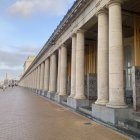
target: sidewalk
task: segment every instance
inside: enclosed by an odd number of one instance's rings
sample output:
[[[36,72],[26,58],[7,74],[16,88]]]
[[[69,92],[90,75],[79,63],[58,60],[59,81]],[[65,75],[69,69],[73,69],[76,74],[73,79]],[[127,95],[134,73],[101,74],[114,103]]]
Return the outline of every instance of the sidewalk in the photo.
[[[106,127],[96,123],[83,116],[71,111],[68,109],[54,103],[53,103],[46,99],[36,95],[26,89],[15,87],[14,89],[10,88],[5,90],[5,92],[4,93],[1,89],[0,92],[0,140],[126,140],[131,139],[127,137]]]

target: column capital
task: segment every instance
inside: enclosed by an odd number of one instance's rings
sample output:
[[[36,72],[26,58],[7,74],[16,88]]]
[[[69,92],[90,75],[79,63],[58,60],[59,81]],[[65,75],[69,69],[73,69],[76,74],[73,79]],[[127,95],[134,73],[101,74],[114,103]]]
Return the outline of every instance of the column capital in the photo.
[[[52,57],[54,55],[56,55],[56,52],[54,52],[49,56]]]
[[[105,6],[108,8],[113,5],[121,5],[123,2],[123,0],[110,0],[108,4]]]
[[[49,57],[47,57],[44,62],[48,61],[49,59]]]
[[[76,33],[72,33],[71,38],[74,37],[76,37]]]
[[[106,8],[104,7],[100,9],[99,9],[96,14],[96,16],[100,15],[101,14],[108,14],[108,12]]]
[[[63,43],[60,48],[65,47],[67,46],[65,45],[67,44]]]
[[[86,30],[84,29],[79,29],[78,28],[77,33],[85,33]]]

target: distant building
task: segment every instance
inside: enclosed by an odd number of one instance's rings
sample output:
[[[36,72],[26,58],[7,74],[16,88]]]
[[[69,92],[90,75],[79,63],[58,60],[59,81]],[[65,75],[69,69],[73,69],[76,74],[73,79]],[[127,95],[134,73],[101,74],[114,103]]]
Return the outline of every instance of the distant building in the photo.
[[[8,73],[6,73],[4,81],[4,85],[8,86],[12,78],[11,79]]]
[[[15,85],[14,86],[18,84],[18,80],[16,80],[11,77],[10,76],[7,72],[4,80],[3,82],[3,86],[4,85],[8,87],[9,86]]]
[[[24,73],[26,71],[31,64],[35,58],[35,56],[28,56],[28,58],[26,60],[24,64]]]

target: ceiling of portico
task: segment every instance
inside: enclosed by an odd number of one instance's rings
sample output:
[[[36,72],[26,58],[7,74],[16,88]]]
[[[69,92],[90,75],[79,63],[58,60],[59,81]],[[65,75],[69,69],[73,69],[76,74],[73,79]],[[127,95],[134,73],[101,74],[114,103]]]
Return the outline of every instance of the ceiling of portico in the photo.
[[[98,30],[97,17],[95,16],[89,20],[89,21],[81,28],[85,30],[85,39],[88,40],[95,40],[93,41],[97,40],[97,34]]]
[[[129,12],[136,13],[140,15],[140,0],[127,0],[123,3],[122,8],[122,9],[127,10]]]
[[[133,36],[134,32],[133,25],[134,25],[133,21],[133,17],[134,13],[135,13],[139,14],[140,12],[140,0],[129,0],[125,2],[124,2],[122,7],[123,11],[123,19],[122,17],[123,25],[123,35],[124,37],[128,37]],[[92,40],[90,41],[95,41],[97,40],[98,30],[98,24],[97,17],[95,16],[87,22],[87,23],[81,28],[85,30],[85,40],[89,41]],[[71,45],[72,41],[70,37],[65,43],[67,47],[68,52],[68,56],[72,55],[71,54]],[[125,13],[129,12],[128,13],[128,14]],[[129,13],[130,11],[130,15]]]
[[[134,35],[134,22],[133,18],[135,14],[136,15],[140,16],[140,0],[127,0],[123,3],[122,7],[123,15],[123,31],[124,37],[130,37]]]

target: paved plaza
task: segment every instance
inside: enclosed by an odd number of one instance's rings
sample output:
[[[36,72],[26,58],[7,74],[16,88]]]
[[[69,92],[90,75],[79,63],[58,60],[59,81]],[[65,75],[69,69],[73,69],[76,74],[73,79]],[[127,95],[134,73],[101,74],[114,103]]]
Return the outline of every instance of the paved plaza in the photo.
[[[9,88],[4,92],[0,89],[0,140],[126,140],[130,139],[130,138],[112,130],[111,129],[96,123],[85,117],[72,111],[69,109],[47,100],[46,98],[40,97],[28,90],[23,88],[16,87],[14,88]]]

